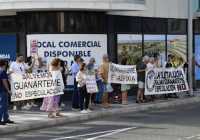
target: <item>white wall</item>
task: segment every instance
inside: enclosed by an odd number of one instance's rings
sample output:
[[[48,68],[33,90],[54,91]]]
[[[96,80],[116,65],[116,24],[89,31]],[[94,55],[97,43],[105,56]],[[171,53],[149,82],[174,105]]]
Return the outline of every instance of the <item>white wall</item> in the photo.
[[[133,11],[125,12],[127,11],[120,12],[122,11],[115,12],[117,11],[112,12],[108,12],[109,14],[118,15],[124,15],[137,16],[150,17],[154,17],[171,18],[187,18],[188,16],[187,12],[188,8],[188,0],[146,0],[146,10],[142,11]]]
[[[0,11],[10,10],[11,11],[24,11],[43,10],[75,10],[79,9],[96,10],[102,10],[106,11],[113,10],[144,10],[144,1],[146,0],[0,0]]]

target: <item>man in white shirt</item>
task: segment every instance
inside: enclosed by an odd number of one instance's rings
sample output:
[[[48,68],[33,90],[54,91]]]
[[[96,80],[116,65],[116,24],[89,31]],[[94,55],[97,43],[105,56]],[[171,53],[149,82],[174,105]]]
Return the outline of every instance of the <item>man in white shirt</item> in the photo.
[[[16,61],[11,63],[9,69],[9,74],[15,73],[18,74],[25,74],[28,70],[29,68],[27,64],[25,64],[24,59],[24,57],[22,55],[18,54],[16,60]],[[18,105],[22,103],[20,102],[15,102],[13,108],[14,112],[15,111],[17,110],[17,106],[20,106]],[[27,103],[26,105],[21,108],[28,110],[31,108],[29,104]]]
[[[10,74],[14,73],[19,74],[25,74],[28,69],[29,69],[28,65],[24,63],[24,57],[21,55],[17,55],[16,62],[12,62],[10,66],[9,71]]]

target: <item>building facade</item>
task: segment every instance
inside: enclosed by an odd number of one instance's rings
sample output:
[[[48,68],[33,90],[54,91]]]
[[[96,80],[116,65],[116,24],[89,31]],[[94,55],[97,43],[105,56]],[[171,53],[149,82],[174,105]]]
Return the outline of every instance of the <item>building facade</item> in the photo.
[[[113,62],[120,63],[121,59],[125,54],[129,59],[129,64],[135,64],[143,55],[147,54],[151,56],[156,56],[159,60],[160,66],[164,66],[167,60],[168,55],[174,55],[176,60],[176,65],[187,62],[188,57],[187,36],[188,3],[188,0],[72,0],[4,0],[0,0],[0,32],[3,37],[7,35],[16,36],[16,48],[17,52],[27,55],[27,35],[36,34],[103,34],[107,35],[107,51]],[[194,22],[194,33],[199,35],[200,31],[199,21],[197,18]],[[4,46],[0,44],[0,48]]]

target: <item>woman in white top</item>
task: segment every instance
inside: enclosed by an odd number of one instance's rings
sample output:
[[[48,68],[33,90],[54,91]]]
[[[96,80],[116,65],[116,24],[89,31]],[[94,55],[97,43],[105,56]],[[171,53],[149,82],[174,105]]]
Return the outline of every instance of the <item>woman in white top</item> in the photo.
[[[84,63],[82,63],[80,67],[80,69],[76,76],[76,80],[78,84],[78,87],[80,95],[80,105],[81,113],[88,113],[91,111],[87,108],[89,107],[90,95],[91,94],[87,93],[86,86],[86,64]]]

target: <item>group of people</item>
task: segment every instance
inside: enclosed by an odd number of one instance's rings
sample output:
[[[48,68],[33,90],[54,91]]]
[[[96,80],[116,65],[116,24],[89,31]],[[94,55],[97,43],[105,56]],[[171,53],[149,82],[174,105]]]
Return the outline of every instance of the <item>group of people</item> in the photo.
[[[142,103],[150,101],[155,101],[153,100],[157,97],[153,96],[146,96],[146,98],[144,94],[145,88],[145,74],[146,70],[151,69],[164,67],[167,68],[183,68],[187,76],[187,72],[188,66],[187,62],[182,61],[182,63],[176,64],[175,65],[174,59],[175,57],[171,54],[168,55],[168,60],[164,66],[161,66],[159,62],[159,60],[157,56],[153,56],[149,57],[148,55],[145,55],[142,60],[137,64],[138,80],[138,89],[136,103]],[[175,93],[172,94],[166,94],[163,96],[162,97],[166,98],[164,99],[173,98],[178,98],[178,95]]]
[[[21,74],[30,73],[37,73],[51,71],[53,78],[58,76],[56,75],[56,71],[61,71],[63,79],[63,83],[66,85],[68,73],[72,74],[74,81],[74,88],[72,98],[72,110],[76,111],[80,111],[82,113],[87,113],[91,112],[91,103],[101,104],[103,108],[109,108],[110,106],[109,93],[112,93],[114,90],[113,86],[108,81],[109,66],[110,62],[108,55],[104,55],[102,58],[102,63],[99,65],[96,64],[96,60],[94,58],[90,58],[89,63],[85,62],[81,56],[77,55],[74,56],[74,61],[70,69],[65,65],[64,61],[57,58],[53,59],[49,65],[46,61],[39,57],[30,57],[25,61],[23,55],[17,55],[16,61],[8,65],[4,59],[0,59],[0,125],[4,125],[8,123],[15,123],[9,119],[8,110],[8,99],[11,94],[9,80],[9,75],[13,73]],[[149,100],[153,100],[155,98],[153,96],[149,97],[144,97],[145,83],[145,70],[159,67],[158,60],[154,57],[144,56],[142,60],[138,62],[137,66],[138,78],[138,87],[137,98],[136,103],[143,103]],[[48,112],[48,118],[54,118],[60,117],[64,116],[61,114],[59,109],[63,99],[63,95],[55,95],[57,96],[45,97],[43,100],[43,102],[40,108],[42,110]],[[23,109],[28,110],[32,107],[36,107],[39,105],[35,103],[36,98],[35,100],[13,102],[13,110]],[[86,85],[86,79],[87,75],[95,75],[98,89],[98,93],[88,93]],[[128,105],[128,92],[131,88],[131,85],[120,84],[121,93],[120,96],[121,100],[120,100],[123,105]],[[171,56],[170,55],[166,67],[173,67]],[[127,65],[127,58],[125,57],[121,60],[121,65]],[[186,67],[186,65],[183,66]]]

